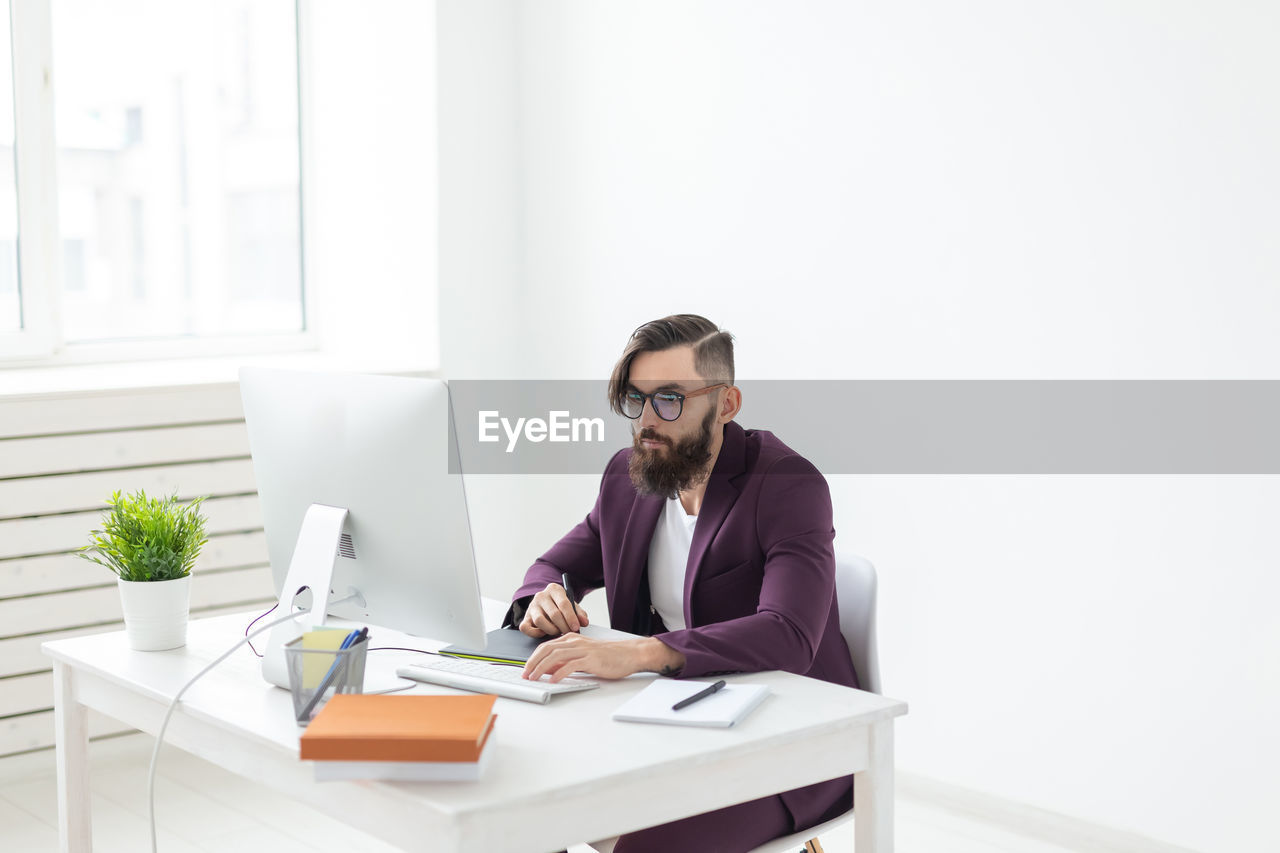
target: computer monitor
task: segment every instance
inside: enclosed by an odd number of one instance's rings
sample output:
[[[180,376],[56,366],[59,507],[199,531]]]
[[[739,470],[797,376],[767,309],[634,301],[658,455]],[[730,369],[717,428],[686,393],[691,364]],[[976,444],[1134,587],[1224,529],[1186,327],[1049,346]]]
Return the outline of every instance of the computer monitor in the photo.
[[[462,474],[450,472],[450,456],[457,457],[446,384],[436,379],[243,368],[240,372],[241,395],[280,614],[289,612],[299,587],[311,588],[310,614],[273,628],[263,659],[263,678],[277,686],[289,687],[282,645],[323,620],[327,614],[446,643],[482,648],[486,637]]]

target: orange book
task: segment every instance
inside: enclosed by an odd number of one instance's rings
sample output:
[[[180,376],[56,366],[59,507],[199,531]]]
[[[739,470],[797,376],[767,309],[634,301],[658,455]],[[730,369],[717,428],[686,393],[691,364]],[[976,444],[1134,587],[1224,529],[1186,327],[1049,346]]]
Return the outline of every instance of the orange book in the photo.
[[[492,695],[388,695],[340,694],[334,696],[310,722],[300,740],[300,757],[307,760],[334,761],[474,762],[479,760],[496,718],[492,711],[496,697]]]

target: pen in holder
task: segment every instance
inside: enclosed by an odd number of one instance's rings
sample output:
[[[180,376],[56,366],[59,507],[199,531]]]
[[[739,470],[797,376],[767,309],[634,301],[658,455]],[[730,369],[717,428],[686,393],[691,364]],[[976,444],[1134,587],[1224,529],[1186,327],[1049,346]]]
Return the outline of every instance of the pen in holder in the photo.
[[[368,638],[367,629],[347,633],[340,648],[308,647],[306,634],[284,645],[295,718],[299,725],[306,726],[327,700],[338,693],[362,693]]]

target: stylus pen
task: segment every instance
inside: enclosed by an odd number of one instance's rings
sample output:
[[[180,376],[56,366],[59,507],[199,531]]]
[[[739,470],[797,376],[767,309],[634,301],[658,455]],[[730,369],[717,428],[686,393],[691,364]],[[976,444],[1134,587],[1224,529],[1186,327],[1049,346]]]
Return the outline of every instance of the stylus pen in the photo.
[[[688,706],[714,694],[726,686],[725,680],[720,680],[705,689],[676,703],[672,707],[673,711],[680,710]]]
[[[580,620],[581,616],[576,606],[576,598],[568,573],[562,573],[562,585],[571,601],[575,615]]]

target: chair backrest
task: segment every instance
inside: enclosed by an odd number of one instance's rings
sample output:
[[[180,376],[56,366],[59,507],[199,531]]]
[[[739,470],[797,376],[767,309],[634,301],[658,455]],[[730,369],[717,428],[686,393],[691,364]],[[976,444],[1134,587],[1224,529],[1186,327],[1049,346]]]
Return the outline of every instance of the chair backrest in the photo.
[[[848,646],[861,689],[879,694],[881,690],[875,620],[877,585],[876,571],[872,563],[858,555],[838,554],[836,558],[836,592],[841,633]]]

